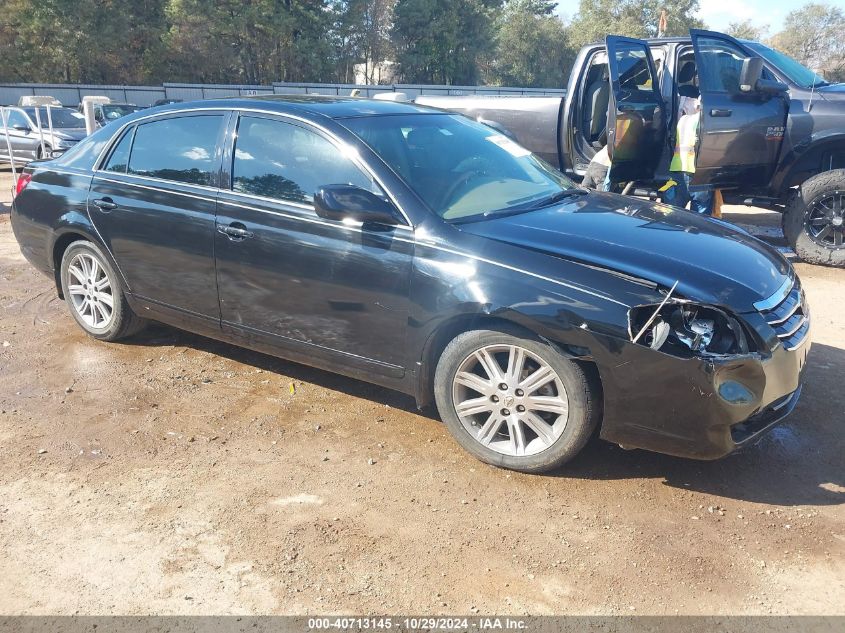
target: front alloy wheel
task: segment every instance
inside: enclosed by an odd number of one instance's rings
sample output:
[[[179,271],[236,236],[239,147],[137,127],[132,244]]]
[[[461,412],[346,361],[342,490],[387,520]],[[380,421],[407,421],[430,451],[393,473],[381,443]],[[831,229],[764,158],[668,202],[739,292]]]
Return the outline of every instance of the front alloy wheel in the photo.
[[[472,353],[461,364],[453,380],[453,399],[458,416],[463,426],[478,442],[494,451],[507,455],[518,456],[533,455],[551,447],[560,436],[566,426],[569,410],[567,394],[561,379],[549,364],[523,347],[515,345],[488,345]]]
[[[501,330],[475,330],[458,335],[444,349],[435,370],[434,393],[440,415],[457,441],[470,453],[485,462],[520,471],[537,473],[555,469],[576,455],[586,443],[596,425],[601,401],[600,387],[581,365],[566,358],[556,349],[523,330],[503,325]]]

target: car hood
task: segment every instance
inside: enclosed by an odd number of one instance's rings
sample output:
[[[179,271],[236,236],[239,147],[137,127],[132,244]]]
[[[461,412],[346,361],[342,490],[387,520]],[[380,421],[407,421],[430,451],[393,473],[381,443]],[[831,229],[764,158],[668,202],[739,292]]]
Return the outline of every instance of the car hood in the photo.
[[[87,135],[85,128],[54,128],[53,131],[54,136],[60,139],[69,140],[74,140],[78,141],[84,139]]]
[[[613,194],[593,192],[574,201],[533,211],[461,224],[459,229],[480,236],[585,264],[612,270],[670,287],[677,281],[677,294],[692,300],[728,306],[739,312],[754,310],[753,303],[769,297],[781,287],[790,273],[790,265],[776,250],[748,234],[723,222],[665,205],[646,202]]]
[[[845,84],[841,83],[836,83],[816,88],[817,93],[829,100],[840,100],[845,99]]]

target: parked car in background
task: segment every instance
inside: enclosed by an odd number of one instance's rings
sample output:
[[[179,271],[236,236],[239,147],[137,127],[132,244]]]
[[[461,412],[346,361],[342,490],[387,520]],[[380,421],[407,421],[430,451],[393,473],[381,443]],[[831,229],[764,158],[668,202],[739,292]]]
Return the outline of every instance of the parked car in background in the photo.
[[[801,374],[810,345],[810,318],[800,281],[780,252],[726,223],[660,204],[583,189],[514,141],[466,117],[410,104],[337,97],[276,97],[191,102],[133,115],[99,131],[58,159],[27,165],[13,202],[12,225],[24,256],[53,280],[79,326],[94,338],[111,342],[138,332],[150,319],[406,392],[422,406],[433,401],[456,440],[479,460],[514,469],[537,473],[557,467],[578,453],[599,424],[602,437],[618,444],[711,460],[754,442],[792,411],[801,393]]]
[[[611,181],[634,182],[652,195],[668,179],[680,96],[701,96],[701,130],[693,184],[721,188],[725,202],[765,207],[782,213],[785,237],[799,256],[809,262],[845,267],[845,210],[840,199],[845,186],[845,84],[831,84],[792,58],[757,42],[739,40],[718,32],[690,30],[690,36],[643,41],[614,36],[582,48],[571,71],[566,97],[462,97],[420,96],[417,102],[463,113],[502,130],[570,176],[582,178],[593,155],[607,144],[611,160]]]
[[[142,109],[141,107],[130,103],[105,102],[93,101],[94,117],[98,127],[102,127],[112,122]],[[83,113],[83,103],[80,103],[77,110],[80,114]]]
[[[25,162],[50,156],[55,152],[64,152],[86,136],[84,117],[71,109],[60,107],[50,108],[49,117],[46,106],[38,108],[41,126],[41,133],[39,133],[35,107],[9,107],[4,109],[7,114],[8,142],[0,120],[0,160],[9,160],[8,148],[10,144],[15,161]],[[52,134],[50,133],[49,122],[52,118]],[[42,135],[44,145],[42,150]]]
[[[183,101],[182,99],[178,99],[162,98],[154,101],[151,107],[155,107],[165,105],[169,105],[173,104],[182,103]]]

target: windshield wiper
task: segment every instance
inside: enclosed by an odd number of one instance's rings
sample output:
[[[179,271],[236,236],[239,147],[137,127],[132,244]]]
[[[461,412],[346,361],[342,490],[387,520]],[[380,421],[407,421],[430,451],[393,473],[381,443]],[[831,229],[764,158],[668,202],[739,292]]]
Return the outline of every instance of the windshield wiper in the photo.
[[[591,190],[580,187],[575,187],[568,189],[562,190],[539,200],[527,206],[528,209],[537,209],[552,205],[562,201],[568,198],[579,197],[589,194]]]
[[[457,224],[474,222],[494,217],[498,217],[522,213],[550,206],[570,197],[579,197],[590,193],[590,190],[582,187],[574,187],[572,188],[560,191],[535,201],[501,208],[450,220],[451,223]]]

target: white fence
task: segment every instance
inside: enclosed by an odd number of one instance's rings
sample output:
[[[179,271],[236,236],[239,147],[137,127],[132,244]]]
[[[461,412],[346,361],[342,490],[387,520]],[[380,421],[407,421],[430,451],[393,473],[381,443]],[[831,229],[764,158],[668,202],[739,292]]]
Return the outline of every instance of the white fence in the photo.
[[[36,95],[52,95],[65,106],[76,107],[86,95],[100,95],[109,97],[113,101],[131,103],[141,106],[149,106],[158,100],[166,99],[186,101],[236,96],[249,96],[273,94],[300,94],[349,95],[353,89],[359,90],[361,96],[370,96],[383,92],[404,92],[412,99],[420,95],[447,95],[456,96],[472,94],[526,96],[565,96],[566,89],[523,88],[514,87],[474,86],[420,85],[412,84],[370,85],[303,83],[275,83],[271,85],[224,85],[167,83],[157,86],[98,85],[88,84],[29,84],[1,83],[0,88],[0,105],[16,105],[21,96]]]

